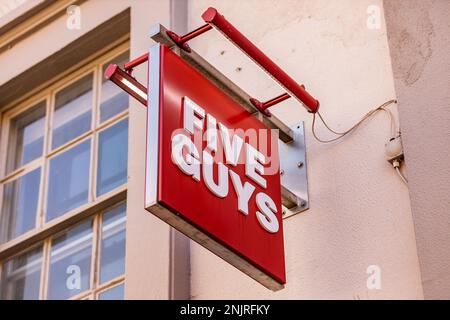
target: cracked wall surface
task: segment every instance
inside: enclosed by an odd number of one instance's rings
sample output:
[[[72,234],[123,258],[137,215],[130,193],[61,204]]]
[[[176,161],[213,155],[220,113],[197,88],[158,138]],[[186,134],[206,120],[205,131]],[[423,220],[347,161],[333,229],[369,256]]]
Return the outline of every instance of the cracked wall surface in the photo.
[[[411,2],[407,4],[400,1],[386,1],[386,15],[389,27],[391,21],[398,21],[391,24],[399,23],[405,14],[404,8],[406,7],[408,15],[407,21],[403,21],[408,24],[396,29],[388,34],[390,41],[392,57],[394,62],[393,69],[396,79],[402,81],[404,85],[410,86],[420,79],[423,72],[433,54],[432,41],[434,37],[434,32],[433,23],[430,16],[431,13],[429,9],[434,4],[433,1],[415,1],[413,6]],[[414,10],[407,9],[414,7]]]
[[[410,190],[411,204],[415,227],[418,251],[425,299],[450,299],[450,182],[450,18],[450,0],[384,0],[390,48],[399,104],[400,121],[402,132]]]

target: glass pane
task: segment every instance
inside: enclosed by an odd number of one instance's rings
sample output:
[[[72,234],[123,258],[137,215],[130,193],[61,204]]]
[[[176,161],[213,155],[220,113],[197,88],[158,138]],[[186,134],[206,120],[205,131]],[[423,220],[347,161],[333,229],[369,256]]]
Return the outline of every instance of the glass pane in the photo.
[[[93,236],[92,219],[73,228],[64,234],[56,238],[52,241],[48,287],[48,299],[53,300],[61,300],[70,298],[89,289],[90,287],[91,261]]]
[[[42,102],[37,105],[26,112],[12,119],[11,123],[9,143],[8,162],[8,172],[11,172],[16,169],[29,162],[42,156],[44,135],[45,122],[46,102]]]
[[[113,83],[104,77],[104,73],[106,69],[109,64],[116,64],[122,66],[129,61],[129,53],[127,52],[117,57],[103,66],[103,79],[101,91],[100,112],[100,122],[103,122],[120,113],[128,108],[129,100],[129,95]]]
[[[84,133],[90,130],[91,126],[92,102],[92,91],[93,75],[91,74],[79,80],[56,94],[55,109],[53,122],[52,143],[52,150],[66,143]]]
[[[4,185],[3,204],[0,219],[0,243],[6,242],[34,228],[36,224],[36,218],[40,180],[40,167],[12,182]]]
[[[119,285],[99,294],[99,300],[123,300],[124,298],[124,284],[121,284]]]
[[[38,247],[6,262],[3,268],[0,291],[0,296],[2,300],[35,300],[39,299],[40,282],[42,262],[42,247]]]
[[[50,160],[49,175],[49,181],[47,201],[47,209],[46,220],[48,221],[57,217],[88,202],[89,175],[90,159],[90,139],[79,144],[65,152]]]
[[[98,163],[97,180],[97,195],[101,195],[118,187],[127,181],[127,170],[128,148],[128,119],[126,119],[103,131],[99,135]]]
[[[125,238],[126,216],[126,204],[123,204],[115,208],[114,208],[109,211],[104,213],[103,217],[102,228],[101,248],[100,265],[100,283],[104,283],[124,274],[125,268]]]

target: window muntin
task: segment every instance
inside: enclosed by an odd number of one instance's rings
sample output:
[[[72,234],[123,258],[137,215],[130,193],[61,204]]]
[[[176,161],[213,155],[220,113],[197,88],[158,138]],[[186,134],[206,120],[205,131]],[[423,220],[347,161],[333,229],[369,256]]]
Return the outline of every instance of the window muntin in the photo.
[[[42,156],[43,152],[45,126],[46,106],[46,102],[43,101],[21,114],[12,119],[10,123],[10,131],[8,144],[7,167],[7,172],[11,172],[32,161]]]
[[[123,184],[127,181],[128,141],[128,119],[126,119],[99,133],[98,159],[97,180],[97,195],[99,196],[112,190]]]
[[[49,221],[62,215],[88,202],[90,160],[91,140],[86,140],[51,159],[49,165],[48,186],[46,214],[46,221]]]
[[[104,213],[102,217],[102,227],[100,259],[100,284],[105,283],[123,274],[125,270],[125,240],[126,210],[126,205],[122,204]]]
[[[124,285],[123,283],[121,284],[116,286],[100,293],[98,297],[98,300],[123,300],[124,298]]]
[[[72,84],[57,93],[56,93],[54,114],[53,119],[52,142],[52,149],[58,148],[66,143],[87,132],[91,129],[91,125],[93,105],[93,75],[89,74]]]
[[[40,290],[41,275],[42,261],[43,261],[42,246],[33,249],[9,260],[5,262],[3,266],[0,290],[0,300],[35,300],[39,298]]]
[[[0,218],[0,244],[11,240],[35,228],[36,224],[41,169],[37,168],[15,180],[4,185],[2,207]]]
[[[71,229],[67,232],[53,239],[51,248],[50,263],[48,286],[48,299],[52,300],[56,299],[60,300],[69,298],[85,291],[90,288],[92,250],[93,240],[93,221],[90,219]]]
[[[129,95],[103,76],[106,69],[109,64],[116,64],[122,67],[129,59],[129,54],[130,53],[126,52],[115,58],[103,65],[102,72],[102,80],[100,104],[100,121],[101,123],[119,114],[124,111],[128,108],[129,100]]]

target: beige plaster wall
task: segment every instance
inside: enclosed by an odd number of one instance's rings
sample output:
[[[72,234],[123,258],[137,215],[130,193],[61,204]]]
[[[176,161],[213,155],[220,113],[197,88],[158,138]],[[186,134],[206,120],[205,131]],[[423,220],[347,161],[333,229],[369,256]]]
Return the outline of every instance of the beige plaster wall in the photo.
[[[180,297],[175,293],[186,289],[183,279],[190,279],[190,296],[195,299],[223,298],[227,299],[244,298],[327,298],[350,299],[403,298],[423,298],[408,191],[385,160],[384,144],[388,136],[389,121],[381,113],[356,133],[338,144],[322,145],[313,140],[309,128],[307,133],[310,210],[285,221],[285,235],[288,284],[283,291],[272,293],[191,241],[191,271],[182,267],[174,279],[172,259],[174,235],[166,225],[143,210],[145,125],[145,109],[133,101],[130,107],[130,143],[126,275],[126,299],[163,299]],[[211,4],[217,7],[241,30],[296,79],[301,82],[321,101],[323,114],[338,129],[347,128],[372,108],[395,96],[389,51],[383,17],[380,30],[369,30],[366,25],[368,5],[376,4],[383,13],[382,0],[325,0],[271,1],[267,0],[223,1],[191,0],[188,4],[188,29],[201,25],[200,13]],[[173,19],[182,19],[174,11],[176,1],[162,0],[91,0],[82,4],[82,30],[67,31],[65,16],[61,17],[0,55],[0,85],[20,74],[126,8],[131,7],[131,56],[136,57],[146,51],[152,43],[148,36],[149,27],[157,22],[180,29]],[[280,93],[280,89],[218,34],[211,32],[200,39],[193,41],[191,46],[252,95],[264,100]],[[291,126],[303,120],[310,127],[312,117],[295,103],[290,101],[274,108],[273,112]],[[366,268],[377,264],[381,269],[381,290],[368,290]],[[146,72],[142,70],[136,74],[142,78]],[[318,134],[326,135],[321,127]]]

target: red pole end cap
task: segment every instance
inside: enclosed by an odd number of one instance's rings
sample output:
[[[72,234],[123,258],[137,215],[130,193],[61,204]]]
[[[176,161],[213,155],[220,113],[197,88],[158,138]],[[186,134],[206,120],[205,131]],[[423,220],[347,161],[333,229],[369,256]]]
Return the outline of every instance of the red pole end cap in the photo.
[[[109,80],[116,72],[119,67],[115,64],[110,64],[106,69],[104,74],[105,78]]]
[[[320,102],[318,100],[314,100],[316,101],[316,103],[314,106],[310,107],[311,110],[307,112],[312,113],[314,114],[318,112],[320,106]]]
[[[212,7],[209,7],[202,15],[203,20],[208,23],[212,22],[218,13],[216,9]]]

